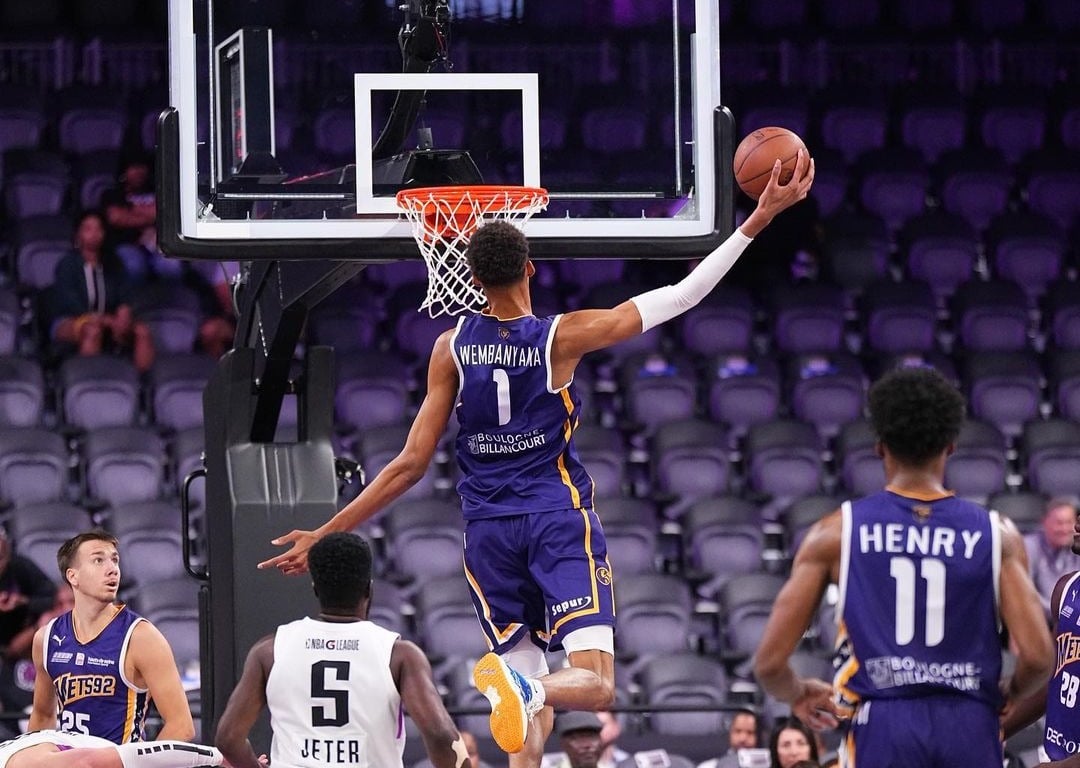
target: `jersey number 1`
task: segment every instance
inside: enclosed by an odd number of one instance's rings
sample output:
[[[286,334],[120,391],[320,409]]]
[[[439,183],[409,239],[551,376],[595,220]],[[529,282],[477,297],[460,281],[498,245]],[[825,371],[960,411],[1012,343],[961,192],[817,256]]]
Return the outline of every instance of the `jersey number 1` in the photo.
[[[503,426],[509,423],[511,416],[510,383],[508,374],[506,370],[497,368],[492,370],[492,377],[496,385],[497,402],[498,412],[498,422],[499,426]]]
[[[916,596],[916,568],[912,559],[904,557],[893,557],[890,561],[890,574],[896,583],[895,639],[898,646],[905,646],[913,641],[915,632]],[[925,646],[929,648],[940,644],[944,638],[945,594],[946,568],[942,561],[934,558],[923,558],[920,564],[920,575],[926,583],[925,618]]]

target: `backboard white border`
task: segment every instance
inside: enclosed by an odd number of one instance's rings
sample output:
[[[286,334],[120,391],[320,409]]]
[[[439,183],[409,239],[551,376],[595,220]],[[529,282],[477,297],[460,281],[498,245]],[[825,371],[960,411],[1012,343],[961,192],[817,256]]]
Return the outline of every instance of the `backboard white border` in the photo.
[[[404,217],[307,221],[303,220],[219,220],[201,210],[197,182],[197,113],[196,40],[192,0],[169,0],[170,102],[177,109],[179,125],[179,151],[180,235],[185,238],[212,240],[342,239],[411,238],[411,227]],[[719,11],[714,0],[695,0],[696,32],[691,37],[691,53],[694,58],[696,75],[692,81],[695,179],[693,198],[684,214],[674,218],[631,219],[627,218],[533,219],[524,226],[528,237],[593,239],[612,238],[689,238],[712,234],[719,186],[716,176],[716,152],[713,121],[714,110],[720,106],[719,35]],[[440,73],[439,77],[458,76],[463,73]]]
[[[523,186],[541,187],[540,167],[539,104],[538,77],[536,73],[441,73],[396,73],[390,74],[358,73],[354,75],[354,93],[356,136],[356,209],[359,214],[376,213],[394,214],[399,212],[394,196],[376,197],[373,193],[373,164],[371,150],[374,144],[371,115],[373,93],[377,91],[440,90],[480,91],[485,90],[519,92],[521,97]]]

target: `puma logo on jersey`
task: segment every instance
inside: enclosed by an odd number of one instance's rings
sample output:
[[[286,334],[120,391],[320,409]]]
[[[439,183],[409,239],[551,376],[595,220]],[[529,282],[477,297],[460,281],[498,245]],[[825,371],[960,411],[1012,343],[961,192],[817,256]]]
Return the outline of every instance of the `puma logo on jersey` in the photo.
[[[62,644],[66,636],[60,636],[53,633],[52,638],[55,642],[58,645]]]

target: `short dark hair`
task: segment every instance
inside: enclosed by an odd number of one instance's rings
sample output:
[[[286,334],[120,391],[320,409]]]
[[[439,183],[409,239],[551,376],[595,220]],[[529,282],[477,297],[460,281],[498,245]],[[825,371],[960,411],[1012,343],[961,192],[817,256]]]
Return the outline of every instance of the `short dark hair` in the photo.
[[[465,253],[468,265],[474,277],[481,285],[491,287],[503,287],[519,282],[524,276],[525,266],[529,258],[529,250],[528,243],[523,233],[510,223],[502,221],[492,221],[480,227],[472,236]]]
[[[64,542],[59,548],[57,554],[57,564],[64,583],[69,584],[66,572],[71,567],[82,544],[91,541],[102,541],[118,547],[118,539],[110,533],[102,529],[96,529],[78,534]]]
[[[920,467],[940,455],[957,440],[965,417],[966,405],[964,398],[954,385],[936,370],[929,368],[904,368],[889,372],[871,387],[868,394],[870,419],[878,438],[893,456],[905,464]]]
[[[360,536],[347,532],[335,532],[325,536],[315,543],[308,552],[308,566],[321,607],[325,610],[352,611],[364,600],[369,598],[372,578],[372,554],[369,544]]]

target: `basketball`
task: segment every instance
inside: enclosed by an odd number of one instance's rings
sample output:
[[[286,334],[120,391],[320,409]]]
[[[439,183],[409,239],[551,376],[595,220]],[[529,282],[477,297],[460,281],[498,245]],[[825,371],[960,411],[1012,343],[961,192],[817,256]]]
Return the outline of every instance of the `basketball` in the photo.
[[[782,163],[781,173],[779,181],[781,185],[788,183],[793,175],[799,148],[805,149],[805,144],[799,136],[786,128],[778,127],[763,127],[752,132],[743,138],[736,149],[733,164],[735,179],[742,191],[754,199],[759,198],[767,184],[776,159],[780,159]]]

